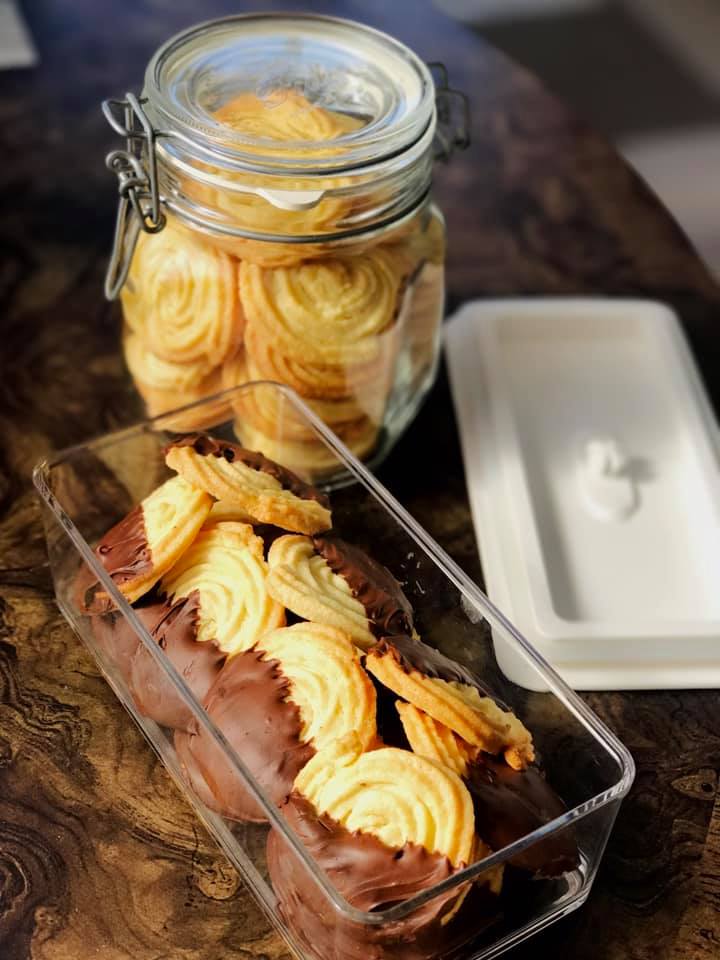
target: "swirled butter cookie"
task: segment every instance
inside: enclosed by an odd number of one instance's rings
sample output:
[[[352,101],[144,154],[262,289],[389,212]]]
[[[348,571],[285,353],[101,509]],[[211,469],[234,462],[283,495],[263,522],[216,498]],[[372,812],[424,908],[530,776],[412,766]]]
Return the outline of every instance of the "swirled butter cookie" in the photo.
[[[294,787],[319,813],[328,815],[349,831],[373,835],[388,847],[401,849],[407,844],[415,844],[447,858],[452,866],[459,867],[471,862],[475,836],[474,817],[471,798],[460,778],[450,770],[407,751],[387,747],[365,752],[361,743],[348,738],[336,741],[314,757],[296,777]]]
[[[244,320],[237,292],[236,263],[230,256],[203,243],[186,230],[170,222],[157,234],[140,234],[130,274],[121,295],[125,320],[132,331],[141,337],[143,344],[157,357],[171,363],[204,364],[208,373],[234,351],[242,334]]]
[[[358,653],[344,632],[314,623],[300,623],[265,634],[255,647],[230,659],[208,694],[204,707],[272,802],[281,803],[290,792],[294,778],[316,751],[352,731],[365,748],[374,744],[376,735],[374,686],[360,664]],[[187,765],[192,758],[195,778],[200,774],[214,799],[213,806],[226,816],[242,820],[264,820],[264,814],[222,752],[202,728],[191,733],[182,747]]]
[[[130,602],[137,600],[150,590],[165,573],[173,566],[195,538],[210,512],[212,499],[205,491],[180,477],[173,477],[156,489],[102,537],[94,552],[124,597]],[[111,606],[110,599],[88,569],[78,577],[76,594],[82,610],[98,612]]]
[[[235,174],[209,167],[207,172],[222,179],[216,185],[188,182],[186,190],[197,200],[226,216],[233,224],[258,235],[312,236],[337,231],[353,209],[352,195],[337,192],[353,184],[348,178],[328,177],[323,180],[324,195],[312,206],[301,209],[291,209],[287,203],[274,203],[271,198],[279,192],[290,194],[315,190],[316,182],[308,178],[249,173]],[[214,119],[233,133],[228,139],[228,147],[251,154],[261,154],[266,157],[289,156],[305,159],[332,156],[344,150],[342,138],[363,124],[361,120],[314,104],[299,92],[292,89],[277,89],[262,97],[248,91],[235,96],[213,113]],[[289,243],[217,234],[210,242],[238,257],[269,266],[285,265],[328,253],[324,243]]]
[[[224,387],[221,367],[209,368],[206,358],[181,363],[165,360],[152,352],[141,335],[128,329],[122,341],[126,363],[138,391],[145,402],[148,415],[154,417],[204,399],[222,391]],[[199,429],[217,424],[230,415],[231,406],[228,400],[221,398],[212,403],[208,402],[199,407],[176,414],[166,422],[167,428],[181,430]]]
[[[293,791],[280,809],[288,823],[336,889],[356,909],[379,912],[407,900],[447,880],[488,849],[477,845],[471,796],[459,777],[447,768],[398,748],[382,748],[366,752],[350,736],[315,754],[296,778]],[[285,919],[312,956],[329,960],[398,960],[405,957],[422,960],[441,956],[466,941],[496,916],[496,886],[472,887],[461,882],[401,919],[377,926],[353,923],[335,911],[330,919],[321,905],[323,895],[306,875],[299,861],[274,830],[269,836],[267,860],[271,881]]]
[[[202,359],[181,363],[165,360],[155,354],[148,348],[140,334],[129,331],[123,339],[124,354],[129,371],[140,391],[147,389],[180,393],[198,387],[207,377],[210,371],[206,360]]]
[[[369,651],[366,658],[366,667],[384,686],[454,732],[471,746],[493,755],[502,754],[511,768],[522,769],[535,758],[531,733],[510,710],[501,706],[476,677],[426,644],[401,636],[386,638]]]
[[[282,352],[274,342],[266,339],[262,331],[249,324],[245,333],[245,348],[259,378],[279,381],[293,388],[302,396],[308,398],[334,400],[352,397],[364,387],[375,388],[384,383],[383,366],[378,364],[377,358],[369,362],[354,364],[316,364],[301,356],[292,356]]]
[[[315,488],[304,482],[287,468],[255,451],[203,435],[192,435],[170,444],[166,451],[166,463],[183,477],[205,490],[218,500],[237,504],[258,522],[272,524],[294,532],[315,533],[328,529],[331,525],[331,515],[327,498]]]
[[[331,257],[322,260],[302,262],[294,266],[266,269],[247,261],[240,263],[240,296],[249,327],[253,327],[280,352],[308,363],[331,365],[355,365],[375,361],[380,353],[380,335],[390,328],[399,310],[402,279],[395,259],[378,247],[363,254]]]
[[[334,452],[320,439],[304,442],[273,438],[254,427],[245,419],[236,418],[234,428],[236,434],[243,444],[249,448],[262,451],[265,455],[284,464],[307,479],[318,481],[342,469],[343,465]],[[376,445],[378,437],[378,427],[367,420],[342,430],[338,435],[354,455],[361,458],[369,454]]]
[[[265,434],[273,438],[304,442],[316,440],[316,432],[303,413],[299,412],[285,396],[273,387],[267,386],[245,391],[238,391],[232,396],[231,401],[239,421],[247,421]],[[376,395],[366,403],[352,396],[342,399],[332,400],[306,399],[308,406],[338,434],[353,427],[368,416],[378,422],[381,418],[385,399]],[[224,365],[222,373],[224,386],[228,388],[264,378],[247,352],[240,352]]]
[[[215,523],[201,530],[190,547],[161,580],[161,591],[172,600],[196,596],[197,616],[196,641],[212,643],[226,654],[232,655],[250,648],[263,634],[285,624],[285,609],[267,592],[267,566],[263,555],[264,543],[249,524],[225,521]]]
[[[368,649],[375,641],[377,635],[413,631],[412,609],[399,584],[388,570],[359,549],[333,534],[326,534],[312,538],[288,535],[274,541],[268,554],[268,591],[280,602],[298,616],[345,630],[361,648]]]
[[[477,755],[480,750],[472,747],[448,727],[434,719],[428,714],[408,702],[396,701],[396,707],[399,714],[404,732],[413,752],[442,764],[451,769],[460,776],[465,776],[469,764]]]
[[[519,770],[513,769],[503,758],[491,756],[471,746],[451,730],[411,704],[398,701],[396,705],[400,715],[405,734],[413,752],[447,766],[462,776],[472,796],[478,833],[497,851],[565,813],[566,806],[547,780],[539,764],[534,762]],[[513,865],[542,876],[557,876],[578,866],[578,853],[575,838],[571,830],[564,830],[522,851],[510,861]]]
[[[329,148],[315,147],[319,142],[332,140],[361,126],[362,122],[346,114],[330,110],[313,103],[298,91],[289,88],[275,90],[262,97],[252,92],[243,92],[228,101],[213,113],[214,118],[235,132],[252,139],[274,140],[279,143],[291,142],[305,146],[315,156],[317,151]],[[267,147],[255,147],[258,152]]]

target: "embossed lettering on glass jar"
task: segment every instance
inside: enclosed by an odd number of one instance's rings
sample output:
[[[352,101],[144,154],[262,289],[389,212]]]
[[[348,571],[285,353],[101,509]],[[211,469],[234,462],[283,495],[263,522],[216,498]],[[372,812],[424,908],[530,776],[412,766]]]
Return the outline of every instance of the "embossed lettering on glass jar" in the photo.
[[[320,16],[252,15],[226,18],[193,28],[170,40],[154,55],[147,69],[142,97],[105,103],[106,117],[128,142],[107,159],[121,180],[118,225],[106,291],[111,298],[120,290],[124,320],[123,345],[129,371],[152,416],[249,380],[274,379],[292,386],[360,458],[380,458],[414,416],[436,373],[444,298],[445,223],[430,198],[433,160],[466,140],[464,98],[448,89],[443,70],[435,82],[429,67],[396,40],[357,23]],[[245,444],[273,456],[282,429],[284,462],[306,477],[327,477],[335,466],[303,425],[278,424],[275,411],[239,399],[235,409],[237,433]],[[198,426],[189,412],[184,427]]]

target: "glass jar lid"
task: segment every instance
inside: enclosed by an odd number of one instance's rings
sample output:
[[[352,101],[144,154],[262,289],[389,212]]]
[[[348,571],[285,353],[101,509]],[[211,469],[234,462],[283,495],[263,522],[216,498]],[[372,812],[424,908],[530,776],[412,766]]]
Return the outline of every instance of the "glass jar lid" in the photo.
[[[228,166],[272,173],[289,167],[309,176],[369,165],[408,149],[435,125],[435,86],[429,69],[408,47],[381,32],[358,23],[326,16],[265,13],[235,16],[195,26],[170,39],[153,57],[146,70],[144,94],[150,118],[159,135],[191,142],[197,150],[221,156]],[[256,124],[248,116],[248,98],[252,98],[261,114]],[[233,103],[243,102],[242,123],[233,123]],[[336,118],[329,126],[326,118]]]
[[[102,108],[109,123],[125,141],[125,148],[112,151],[105,162],[118,177],[120,193],[114,243],[104,289],[114,299],[125,280],[139,231],[154,233],[164,228],[167,211],[206,235],[284,244],[343,242],[397,225],[416,214],[429,195],[434,157],[448,158],[453,148],[467,146],[468,115],[466,98],[448,87],[447,71],[436,63],[436,74],[407,47],[386,34],[356,22],[321,15],[265,13],[233,16],[200,24],[173,37],[158,50],[147,67],[143,95],[105,101]]]

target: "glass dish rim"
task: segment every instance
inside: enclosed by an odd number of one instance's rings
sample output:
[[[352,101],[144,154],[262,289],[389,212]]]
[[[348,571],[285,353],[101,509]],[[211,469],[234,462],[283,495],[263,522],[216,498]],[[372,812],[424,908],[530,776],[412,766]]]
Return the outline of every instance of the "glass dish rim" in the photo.
[[[625,797],[633,782],[636,768],[629,750],[566,683],[457,564],[290,387],[272,380],[260,380],[233,387],[198,401],[67,447],[43,458],[33,468],[33,481],[38,493],[83,560],[102,583],[124,617],[194,717],[213,738],[251,796],[266,813],[271,829],[277,829],[333,906],[345,919],[373,927],[401,920],[430,901],[467,882],[606,805]],[[318,865],[219,730],[188,689],[184,681],[156,643],[95,556],[92,549],[49,488],[49,471],[81,452],[116,444],[131,436],[151,432],[194,433],[204,430],[176,431],[170,424],[174,417],[260,387],[278,389],[316,431],[350,473],[416,543],[491,626],[499,625],[531,662],[550,690],[618,765],[621,775],[611,786],[526,835],[466,867],[437,884],[383,911],[363,911],[351,905]]]
[[[308,157],[291,150],[308,151],[327,145],[327,141],[294,140],[281,142],[286,154],[278,153],[278,141],[266,138],[251,138],[222,127],[222,139],[219,129],[182,113],[172,102],[161,79],[161,74],[171,57],[205,31],[220,30],[226,26],[254,21],[299,21],[358,31],[381,43],[396,56],[408,62],[416,71],[419,89],[418,104],[400,123],[373,131],[371,125],[333,138],[333,143],[350,146],[341,163],[320,164],[319,172],[343,172],[366,166],[374,158],[380,162],[403,153],[422,137],[435,120],[435,84],[428,66],[412,49],[390,34],[364,23],[348,18],[304,11],[256,11],[228,15],[195,23],[171,36],[156,48],[149,60],[144,75],[143,94],[164,119],[176,126],[175,130],[164,130],[159,134],[191,142],[194,136],[201,137],[206,149],[218,147],[226,156],[231,156],[248,169],[261,171],[264,166],[277,173],[279,168],[304,170],[318,165],[318,158]],[[254,151],[249,153],[245,148],[254,144],[273,146],[273,153],[266,157]]]

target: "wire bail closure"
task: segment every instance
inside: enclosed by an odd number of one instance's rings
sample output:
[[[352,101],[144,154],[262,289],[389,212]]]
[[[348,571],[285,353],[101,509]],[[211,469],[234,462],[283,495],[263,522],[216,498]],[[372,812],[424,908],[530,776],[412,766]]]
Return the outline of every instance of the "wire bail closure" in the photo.
[[[130,92],[122,99],[107,99],[102,104],[103,114],[114,131],[125,138],[125,148],[112,151],[106,156],[106,165],[118,178],[119,199],[112,251],[105,278],[104,291],[108,301],[116,298],[126,280],[140,231],[153,234],[162,230],[166,222],[159,196],[155,147],[156,134],[142,106],[143,102]]]
[[[464,150],[470,145],[470,110],[468,97],[460,91],[449,87],[449,77],[447,67],[442,62],[429,62],[427,65],[435,82],[437,122],[434,145],[436,159],[448,161],[455,149]]]

